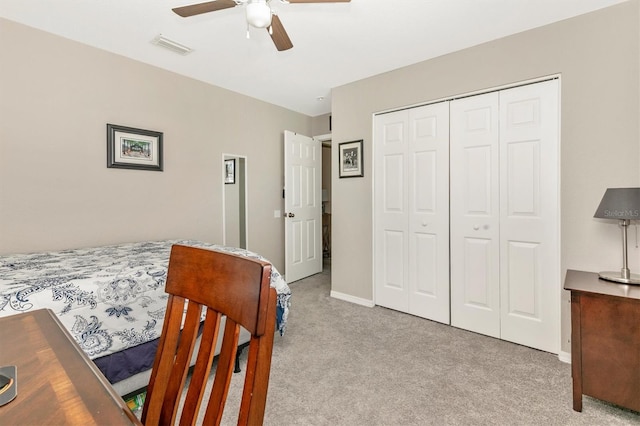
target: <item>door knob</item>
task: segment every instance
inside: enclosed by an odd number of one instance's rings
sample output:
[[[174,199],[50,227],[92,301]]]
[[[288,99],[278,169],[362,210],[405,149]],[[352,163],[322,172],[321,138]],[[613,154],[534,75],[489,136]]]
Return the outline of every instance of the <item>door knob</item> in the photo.
[[[295,215],[294,213],[285,213],[285,216],[292,218],[296,216]]]
[[[479,230],[480,228],[480,226],[478,225],[474,225],[473,228],[475,230]]]

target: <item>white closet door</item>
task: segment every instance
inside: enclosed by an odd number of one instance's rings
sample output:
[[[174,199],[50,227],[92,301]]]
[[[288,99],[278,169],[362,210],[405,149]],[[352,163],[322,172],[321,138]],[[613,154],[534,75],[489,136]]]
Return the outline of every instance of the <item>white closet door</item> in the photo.
[[[449,195],[449,107],[447,102],[409,109],[408,178],[409,224],[409,272],[409,313],[443,323],[449,324]]]
[[[448,165],[448,103],[441,103],[380,115],[375,118],[374,186],[375,190],[374,205],[374,275],[376,304],[449,324]]]
[[[450,144],[451,160],[450,170],[451,250],[451,325],[495,337],[500,337],[500,298],[499,265],[500,259],[499,236],[499,147],[498,110],[499,96],[496,92],[451,101],[451,140]]]
[[[404,312],[408,312],[408,281],[407,277],[408,261],[408,235],[407,154],[408,112],[405,110],[376,116],[374,122],[375,145],[374,152],[374,283],[376,304]]]
[[[501,242],[501,335],[502,339],[558,354],[559,346],[560,270],[559,257],[559,92],[557,79],[545,82],[500,91],[500,140],[501,184],[500,204]]]

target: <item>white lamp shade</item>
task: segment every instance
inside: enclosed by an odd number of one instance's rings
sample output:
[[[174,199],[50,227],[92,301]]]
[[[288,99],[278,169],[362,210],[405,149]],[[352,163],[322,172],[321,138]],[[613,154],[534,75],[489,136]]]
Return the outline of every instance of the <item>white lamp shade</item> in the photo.
[[[249,2],[246,6],[246,18],[248,23],[253,26],[259,28],[265,28],[271,25],[271,16],[272,16],[270,7],[267,5],[266,0],[255,0]]]

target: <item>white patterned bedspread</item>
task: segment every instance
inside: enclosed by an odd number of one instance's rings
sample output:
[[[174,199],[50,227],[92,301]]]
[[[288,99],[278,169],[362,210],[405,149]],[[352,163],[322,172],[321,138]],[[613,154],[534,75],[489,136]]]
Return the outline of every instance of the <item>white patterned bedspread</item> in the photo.
[[[0,317],[12,315],[35,309],[48,308],[54,312],[91,359],[104,356],[160,337],[168,295],[164,291],[170,250],[173,243],[228,252],[264,260],[261,256],[245,250],[186,240],[170,240],[168,241],[145,242],[54,252],[0,256]],[[283,333],[286,326],[291,293],[289,288],[277,269],[272,266],[271,285],[276,289],[278,296],[278,330]]]

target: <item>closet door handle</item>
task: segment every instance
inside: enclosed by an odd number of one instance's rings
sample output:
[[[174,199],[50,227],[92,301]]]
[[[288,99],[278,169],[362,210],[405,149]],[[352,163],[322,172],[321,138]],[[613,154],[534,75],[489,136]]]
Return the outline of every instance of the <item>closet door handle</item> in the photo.
[[[474,224],[473,229],[477,231],[478,229],[479,231],[480,227],[479,225],[475,225]]]

